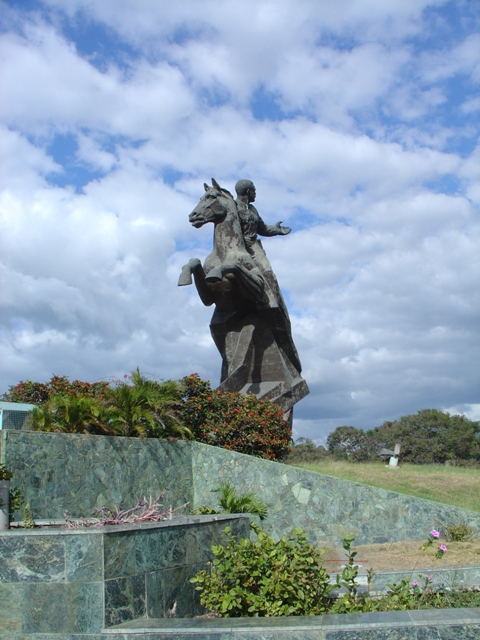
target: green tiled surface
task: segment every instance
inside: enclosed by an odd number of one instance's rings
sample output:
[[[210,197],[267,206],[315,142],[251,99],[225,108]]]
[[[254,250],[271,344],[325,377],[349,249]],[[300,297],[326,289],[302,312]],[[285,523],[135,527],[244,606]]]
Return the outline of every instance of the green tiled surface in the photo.
[[[152,640],[163,638],[197,638],[215,638],[219,640],[286,640],[301,639],[348,640],[461,640],[478,640],[480,629],[480,609],[449,609],[451,610],[399,611],[361,614],[297,617],[220,619],[214,620],[203,619],[175,620],[154,619],[134,621],[105,633],[105,638],[148,638]],[[129,635],[135,632],[143,635]]]
[[[77,640],[249,640],[478,640],[480,632],[480,609],[453,609],[429,611],[402,611],[379,613],[326,616],[320,617],[221,619],[217,620],[195,619],[178,619],[174,620],[156,619],[137,620],[99,633],[66,635],[62,634],[36,634],[29,636],[30,640],[66,640],[71,638]],[[16,640],[22,636],[8,633],[4,640]]]
[[[161,440],[23,431],[1,430],[0,435],[0,460],[14,473],[13,486],[22,485],[33,516],[37,519],[63,519],[65,510],[73,517],[89,517],[93,515],[93,508],[124,504],[132,507],[138,497],[156,497],[165,491],[164,505],[176,507],[192,501],[192,484],[190,443],[180,441],[173,443]]]
[[[274,536],[280,537],[295,527],[301,527],[308,533],[311,540],[320,544],[338,544],[344,531],[356,535],[355,545],[416,539],[425,539],[432,527],[439,528],[453,522],[466,522],[475,530],[480,531],[480,514],[470,511],[381,489],[331,477],[294,467],[253,457],[198,443],[192,443],[192,460],[194,484],[194,506],[215,503],[216,495],[211,491],[226,479],[241,491],[254,491],[268,504],[269,516],[261,525]]]
[[[249,535],[248,516],[215,516],[193,516],[154,524],[113,526],[80,530],[11,530],[0,533],[0,639],[9,634],[29,635],[33,633],[99,633],[103,628],[145,616],[148,608],[157,616],[167,615],[172,606],[176,615],[185,616],[201,613],[198,594],[189,580],[211,557],[211,540],[219,540],[227,524],[243,538]]]
[[[356,545],[412,539],[423,539],[433,527],[439,528],[453,522],[465,522],[475,530],[480,530],[480,514],[450,506],[344,480],[194,442],[65,434],[6,430],[0,432],[0,458],[14,473],[14,485],[21,478],[34,518],[63,518],[65,508],[75,517],[91,516],[93,507],[116,504],[133,504],[136,498],[157,494],[166,488],[165,505],[177,507],[188,502],[190,507],[215,503],[216,495],[211,492],[223,480],[231,481],[240,491],[254,491],[267,502],[270,514],[263,526],[278,538],[298,526],[307,531],[312,541],[322,544],[338,544],[343,532],[356,534]]]

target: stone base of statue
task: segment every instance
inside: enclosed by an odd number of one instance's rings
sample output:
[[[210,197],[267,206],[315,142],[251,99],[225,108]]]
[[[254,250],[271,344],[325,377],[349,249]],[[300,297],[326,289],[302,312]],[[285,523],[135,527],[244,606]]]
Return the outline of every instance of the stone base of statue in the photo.
[[[229,313],[215,313],[210,326],[213,339],[222,356],[222,366],[220,391],[238,391],[246,394],[250,392],[262,399],[268,399],[281,407],[284,412],[290,412],[294,404],[307,395],[309,391],[307,384],[291,361],[288,352],[290,346],[283,336],[279,336],[282,327],[276,328],[271,322],[272,314],[253,311],[244,316],[235,312]]]

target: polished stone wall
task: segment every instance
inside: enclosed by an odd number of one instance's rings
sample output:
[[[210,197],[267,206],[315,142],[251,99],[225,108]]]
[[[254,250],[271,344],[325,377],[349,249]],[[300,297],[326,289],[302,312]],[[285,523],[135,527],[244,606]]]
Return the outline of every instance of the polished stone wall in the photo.
[[[180,441],[173,443],[163,440],[24,431],[6,431],[0,431],[0,459],[13,474],[12,486],[22,485],[33,516],[38,519],[63,519],[66,509],[72,517],[89,517],[93,515],[93,508],[123,504],[127,506],[133,506],[138,497],[158,497],[160,493],[166,493],[162,503],[166,506],[178,507],[192,501],[192,475],[190,443]]]
[[[219,542],[224,528],[229,525],[238,537],[249,537],[248,516],[197,516],[152,524],[115,526],[70,530],[11,530],[0,533],[0,638],[21,638],[23,634],[44,633],[49,634],[98,633],[105,628],[139,618],[163,618],[172,615],[184,617],[202,613],[197,592],[189,580],[212,559],[211,545]]]
[[[267,503],[270,515],[261,525],[277,538],[300,526],[309,534],[311,540],[321,545],[338,545],[343,533],[356,535],[355,545],[411,540],[425,540],[430,530],[454,523],[465,522],[475,530],[480,532],[480,513],[462,509],[320,474],[291,466],[261,459],[198,443],[193,443],[192,458],[194,485],[193,505],[214,504],[216,499],[212,490],[226,479],[241,491],[253,491]]]
[[[312,541],[322,544],[338,545],[343,533],[356,534],[356,544],[400,541],[410,539],[424,540],[431,529],[463,522],[480,532],[480,514],[470,511],[312,472],[302,469],[194,442],[63,434],[21,431],[0,431],[0,458],[14,474],[13,483],[23,485],[34,518],[62,518],[66,508],[73,517],[91,516],[93,507],[123,503],[130,506],[137,497],[155,495],[167,489],[163,502],[167,506],[177,507],[188,502],[188,510],[204,504],[216,505],[216,494],[211,492],[224,480],[230,481],[241,491],[253,491],[267,502],[270,514],[263,526],[277,538],[299,527],[307,531]]]

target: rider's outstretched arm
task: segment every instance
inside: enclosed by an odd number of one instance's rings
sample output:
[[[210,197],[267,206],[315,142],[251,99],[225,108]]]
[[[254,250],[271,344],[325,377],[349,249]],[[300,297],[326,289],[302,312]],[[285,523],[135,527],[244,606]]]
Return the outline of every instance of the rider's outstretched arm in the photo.
[[[291,227],[281,227],[282,221],[277,222],[276,225],[266,225],[260,217],[258,219],[257,233],[262,236],[269,237],[280,235],[288,235],[291,231]]]

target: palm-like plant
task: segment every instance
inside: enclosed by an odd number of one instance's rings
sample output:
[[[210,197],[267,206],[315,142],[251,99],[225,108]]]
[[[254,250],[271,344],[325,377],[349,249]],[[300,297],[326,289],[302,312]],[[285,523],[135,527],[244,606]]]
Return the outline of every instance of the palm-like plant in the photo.
[[[201,514],[209,514],[222,512],[227,513],[251,513],[259,516],[261,520],[265,519],[268,514],[268,510],[267,506],[263,501],[256,497],[253,492],[237,493],[233,485],[226,480],[217,489],[212,490],[220,495],[218,500],[219,506],[218,510],[209,506],[203,506],[196,509],[194,513]]]
[[[108,428],[101,419],[102,405],[97,399],[86,396],[64,395],[52,395],[49,400],[32,411],[32,425],[34,429],[46,431],[62,431],[72,433],[108,433]]]
[[[155,428],[155,416],[149,405],[148,400],[142,391],[126,383],[122,383],[111,390],[107,402],[105,416],[111,429],[118,435],[147,437],[151,435]]]
[[[191,436],[191,432],[182,422],[180,417],[181,401],[181,387],[179,383],[170,380],[159,382],[143,376],[137,367],[130,376],[131,384],[124,382],[112,389],[108,402],[110,413],[109,421],[112,427],[123,435],[128,436],[138,435],[144,437],[176,437],[185,438]]]

